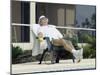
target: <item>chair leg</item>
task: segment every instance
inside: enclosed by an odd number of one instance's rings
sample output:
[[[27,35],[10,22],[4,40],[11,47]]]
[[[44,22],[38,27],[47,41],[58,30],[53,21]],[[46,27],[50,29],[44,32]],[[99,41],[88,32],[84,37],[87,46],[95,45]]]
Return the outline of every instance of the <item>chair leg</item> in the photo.
[[[56,63],[59,63],[60,56],[59,58],[60,54],[60,52],[58,50],[56,53],[56,61],[55,59]],[[75,58],[72,53],[72,60],[74,64],[75,62]]]
[[[41,56],[39,64],[41,64],[44,56],[47,50],[44,50],[42,56]]]
[[[56,63],[59,63],[59,58],[60,60],[59,56],[60,56],[59,50],[57,53],[56,51],[56,61],[55,59]]]
[[[56,63],[59,63],[59,57],[56,58]]]
[[[75,62],[75,58],[72,54],[72,60],[74,64]]]

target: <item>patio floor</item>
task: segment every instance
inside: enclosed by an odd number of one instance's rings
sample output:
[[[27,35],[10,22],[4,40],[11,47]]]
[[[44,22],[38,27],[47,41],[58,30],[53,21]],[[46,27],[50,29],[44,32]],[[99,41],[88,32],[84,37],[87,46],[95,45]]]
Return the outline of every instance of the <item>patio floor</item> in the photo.
[[[73,63],[72,60],[68,59],[70,60],[60,60],[60,63],[52,64],[45,64],[43,61],[43,64],[37,64],[40,62],[31,62],[19,64],[13,64],[12,67],[12,74],[21,74],[30,73],[34,73],[49,72],[64,71],[75,70],[83,70],[87,69],[85,70],[90,69],[95,69],[96,68],[95,64],[96,66],[95,62],[96,64],[95,59],[84,59],[79,63]]]

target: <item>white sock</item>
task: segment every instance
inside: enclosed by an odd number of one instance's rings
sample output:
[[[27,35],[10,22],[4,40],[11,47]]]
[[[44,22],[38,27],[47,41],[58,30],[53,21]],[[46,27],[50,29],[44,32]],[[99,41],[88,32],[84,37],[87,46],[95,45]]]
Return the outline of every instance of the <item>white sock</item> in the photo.
[[[75,53],[77,51],[74,49],[72,49],[72,53]]]

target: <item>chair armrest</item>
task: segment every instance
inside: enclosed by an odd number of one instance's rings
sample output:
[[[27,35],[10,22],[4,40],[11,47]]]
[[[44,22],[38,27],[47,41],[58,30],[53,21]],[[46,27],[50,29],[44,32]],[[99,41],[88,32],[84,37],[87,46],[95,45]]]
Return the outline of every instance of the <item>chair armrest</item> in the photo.
[[[52,44],[49,37],[44,37],[45,41],[46,39],[48,51],[52,50]]]

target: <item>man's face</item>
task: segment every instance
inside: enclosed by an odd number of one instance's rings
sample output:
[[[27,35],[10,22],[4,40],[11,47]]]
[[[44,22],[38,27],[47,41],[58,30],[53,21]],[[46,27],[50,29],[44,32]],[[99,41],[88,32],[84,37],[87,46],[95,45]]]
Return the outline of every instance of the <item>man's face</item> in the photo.
[[[42,19],[41,19],[40,23],[42,26],[47,25],[48,25],[48,19],[44,18]]]

